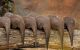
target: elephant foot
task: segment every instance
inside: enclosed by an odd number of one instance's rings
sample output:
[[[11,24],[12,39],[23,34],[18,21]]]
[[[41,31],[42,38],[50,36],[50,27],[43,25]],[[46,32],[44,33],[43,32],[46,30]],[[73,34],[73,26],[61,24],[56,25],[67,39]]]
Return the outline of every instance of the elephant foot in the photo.
[[[24,40],[22,40],[21,45],[23,47],[25,47]]]
[[[14,50],[23,50],[19,48],[13,48],[15,49],[11,49]]]
[[[34,46],[35,48],[39,47],[39,43],[38,42],[34,42]]]
[[[22,43],[21,45],[23,49],[25,47],[26,46]]]
[[[71,46],[71,50],[74,50],[74,46]]]
[[[18,43],[17,46],[21,48],[24,48],[26,46],[22,43]]]

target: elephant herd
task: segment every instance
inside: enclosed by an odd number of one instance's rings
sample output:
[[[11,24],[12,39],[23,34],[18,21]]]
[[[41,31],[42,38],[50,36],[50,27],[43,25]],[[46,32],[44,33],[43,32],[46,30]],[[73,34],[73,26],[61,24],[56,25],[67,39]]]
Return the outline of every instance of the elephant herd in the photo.
[[[62,50],[63,50],[63,43],[64,29],[68,29],[66,30],[70,33],[69,34],[71,45],[72,47],[73,45],[73,34],[75,27],[75,19],[72,17],[67,17],[61,18],[58,16],[51,16],[53,15],[45,16],[23,16],[23,17],[16,14],[15,14],[9,12],[5,13],[3,17],[0,17],[0,28],[5,28],[6,34],[6,39],[7,43],[6,44],[8,47],[9,49],[9,35],[11,27],[13,29],[19,28],[21,37],[22,46],[24,46],[24,41],[25,33],[25,29],[31,29],[33,31],[35,40],[35,47],[37,47],[37,30],[40,30],[45,32],[45,38],[46,46],[46,50],[48,50],[48,45],[51,31],[51,28],[53,30],[57,30],[59,33],[60,38],[61,42],[61,46]]]

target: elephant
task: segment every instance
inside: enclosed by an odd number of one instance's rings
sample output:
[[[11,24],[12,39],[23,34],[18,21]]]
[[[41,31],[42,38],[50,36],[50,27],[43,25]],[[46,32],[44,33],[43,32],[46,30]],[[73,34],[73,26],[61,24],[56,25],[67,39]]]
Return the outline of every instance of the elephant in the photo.
[[[17,27],[20,31],[21,38],[22,46],[24,46],[24,40],[25,28],[25,24],[23,18],[19,15],[8,12],[7,12],[3,15],[5,16],[9,18],[10,18],[11,24],[11,28],[13,29],[17,29]]]
[[[63,50],[63,41],[64,29],[64,24],[63,19],[58,16],[55,16],[49,15],[50,19],[51,27],[52,30],[56,30],[60,33],[58,33],[60,37],[61,42],[61,46],[62,50]]]
[[[45,35],[46,48],[46,50],[48,50],[49,39],[50,35],[50,27],[51,29],[50,24],[50,18],[47,16],[36,16],[37,28],[39,30],[44,31]]]
[[[9,49],[9,39],[10,27],[10,21],[11,23],[10,19],[11,18],[9,18],[5,16],[6,17],[0,17],[0,28],[4,28],[5,29],[6,37],[7,44],[6,44],[8,48],[6,49]]]
[[[37,29],[36,18],[32,16],[25,16],[23,17],[25,24],[25,29],[29,29],[33,31],[33,35],[35,39],[35,41],[34,46],[37,47]]]
[[[73,50],[73,39],[75,26],[75,19],[74,18],[69,16],[70,17],[64,17],[64,26],[67,30],[69,33],[70,40],[72,48]]]

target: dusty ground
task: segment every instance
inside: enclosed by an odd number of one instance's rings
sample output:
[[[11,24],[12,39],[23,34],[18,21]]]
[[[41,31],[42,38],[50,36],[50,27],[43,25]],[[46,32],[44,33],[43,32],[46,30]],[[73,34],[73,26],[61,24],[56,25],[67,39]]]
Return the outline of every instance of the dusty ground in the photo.
[[[26,48],[28,49],[23,49],[26,50],[47,50],[44,48]],[[56,50],[54,49],[48,49],[51,50]]]
[[[61,47],[60,42],[59,36],[57,31],[50,31],[52,32],[50,37],[49,48],[50,50],[57,49],[55,50],[60,50]],[[18,30],[11,30],[10,37],[10,48],[16,48],[19,46],[16,46],[21,44],[21,42],[20,35]],[[26,32],[25,38],[25,42],[24,42],[26,46],[31,45],[29,46],[33,46],[34,39],[33,34],[30,30],[26,30],[25,32]],[[74,33],[74,46],[73,46],[75,50],[78,49],[79,50],[80,48],[80,31],[79,30],[75,30]],[[4,29],[0,29],[0,49],[2,49],[6,48],[6,40],[5,33]],[[70,44],[70,40],[69,37],[68,32],[63,33],[65,34],[64,37],[64,50],[68,50],[66,49],[71,50],[70,48],[71,48]],[[40,45],[43,47],[45,47],[45,41],[44,36],[44,32],[37,31],[38,33],[37,37],[38,35],[37,39],[39,43],[39,47]],[[42,45],[40,44],[44,44]],[[38,50],[40,50],[39,48]],[[28,47],[28,49],[29,49],[29,48]],[[31,50],[32,50],[32,49],[31,48]],[[34,48],[34,50],[35,50],[35,49]],[[41,50],[42,50],[42,49],[41,48]],[[44,50],[44,49],[43,48],[43,50]]]
[[[47,50],[45,48],[28,48],[26,49],[22,49],[25,50]],[[50,47],[48,50],[61,50],[59,49],[50,49]],[[80,48],[76,48],[73,50],[80,50]],[[66,50],[72,50],[70,49],[63,49]]]

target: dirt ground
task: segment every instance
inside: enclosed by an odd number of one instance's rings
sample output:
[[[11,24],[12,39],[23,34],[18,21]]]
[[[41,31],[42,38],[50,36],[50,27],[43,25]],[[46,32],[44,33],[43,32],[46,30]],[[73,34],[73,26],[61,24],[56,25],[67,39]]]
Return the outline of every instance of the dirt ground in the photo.
[[[47,50],[44,48],[25,48],[27,49],[23,49],[26,50]],[[51,50],[56,50],[54,49],[48,49]]]
[[[60,50],[61,46],[61,45],[58,33],[57,31],[51,31],[50,39],[49,42],[50,40],[49,45],[49,50],[54,50],[52,49],[56,50]],[[21,44],[21,40],[19,31],[17,30],[11,30],[10,37],[10,46],[12,44],[11,48],[16,48],[18,44],[19,46]],[[44,36],[44,32],[37,31],[38,35],[37,36],[37,40],[39,44],[40,46],[40,44],[44,44],[44,46],[41,46],[44,48],[38,48],[40,47],[36,48],[28,48],[25,50],[44,50],[45,42]],[[74,33],[74,46],[73,44],[74,50],[79,50],[80,48],[80,30],[75,30]],[[33,33],[29,30],[25,31],[26,34],[25,35],[25,43],[24,41],[25,45],[33,45],[34,40]],[[6,42],[5,38],[6,40],[5,33],[4,29],[0,29],[0,50],[4,50],[2,49],[6,48],[1,46],[6,46]],[[71,50],[70,40],[69,37],[68,32],[65,32],[64,35],[64,50]]]

